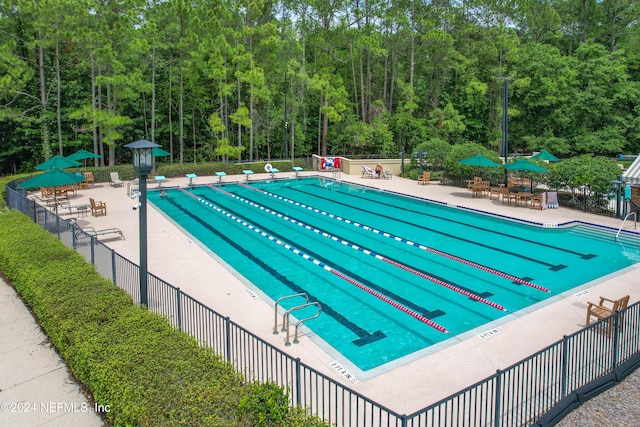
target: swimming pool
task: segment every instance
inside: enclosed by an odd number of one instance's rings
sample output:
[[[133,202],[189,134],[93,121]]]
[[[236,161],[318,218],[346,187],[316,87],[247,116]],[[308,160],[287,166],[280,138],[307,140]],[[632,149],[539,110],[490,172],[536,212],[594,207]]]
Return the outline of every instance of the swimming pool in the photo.
[[[304,324],[321,340],[362,371],[367,371],[463,334],[556,295],[636,263],[640,258],[639,247],[631,242],[615,241],[611,232],[582,225],[563,228],[543,228],[462,210],[418,199],[320,178],[306,178],[178,189],[166,189],[166,197],[160,198],[158,192],[149,192],[149,200],[178,225],[212,251],[273,301],[285,296],[304,292],[322,305],[322,315]],[[283,301],[285,309],[300,304],[300,298]],[[296,315],[305,318],[305,311]]]

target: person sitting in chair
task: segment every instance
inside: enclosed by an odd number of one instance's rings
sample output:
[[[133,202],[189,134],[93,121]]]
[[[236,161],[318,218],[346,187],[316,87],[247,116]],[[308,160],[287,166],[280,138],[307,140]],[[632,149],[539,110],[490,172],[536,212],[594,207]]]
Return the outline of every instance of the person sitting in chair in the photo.
[[[375,172],[377,176],[377,178],[380,178],[381,174],[383,171],[383,165],[382,167],[381,163],[378,163],[375,168]]]

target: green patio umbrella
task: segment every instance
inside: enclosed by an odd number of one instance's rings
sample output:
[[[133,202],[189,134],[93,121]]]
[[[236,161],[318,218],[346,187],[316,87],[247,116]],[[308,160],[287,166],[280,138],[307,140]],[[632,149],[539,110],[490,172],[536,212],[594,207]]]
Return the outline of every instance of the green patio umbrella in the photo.
[[[38,170],[62,169],[67,168],[81,166],[81,163],[71,159],[58,155],[36,166],[35,169]]]
[[[458,164],[470,166],[487,167],[497,167],[501,166],[501,165],[479,154],[472,157],[464,159],[458,162]]]
[[[102,158],[102,156],[86,150],[82,149],[70,155],[66,156],[67,159],[74,160],[76,161],[83,160],[91,158]]]
[[[511,171],[523,171],[541,173],[547,173],[548,170],[531,162],[527,160],[522,159],[505,165],[505,169]],[[533,190],[533,183],[531,180],[531,190]]]
[[[161,157],[168,156],[172,153],[170,153],[164,150],[160,147],[154,147],[152,151],[152,155],[153,157],[152,162],[154,174],[155,174],[155,157]]]
[[[169,156],[171,153],[168,152],[159,147],[155,147],[152,151],[152,155],[155,157],[165,156]]]
[[[558,158],[549,152],[545,150],[542,150],[541,152],[533,156],[532,155],[532,159],[537,160],[541,160],[553,162],[558,162],[560,158]]]
[[[97,159],[102,158],[102,156],[86,150],[82,149],[74,153],[65,157],[68,159],[78,161],[82,160],[83,162],[82,166],[86,167],[86,159]]]
[[[56,187],[58,187],[77,183],[85,180],[86,178],[62,170],[57,168],[52,168],[41,174],[28,179],[19,184],[17,187],[25,189],[29,188],[52,187],[54,188],[54,199],[56,214],[57,212],[57,198]]]
[[[531,162],[527,160],[519,160],[514,162],[506,164],[504,169],[515,171],[525,171],[543,173],[547,173],[548,170]]]

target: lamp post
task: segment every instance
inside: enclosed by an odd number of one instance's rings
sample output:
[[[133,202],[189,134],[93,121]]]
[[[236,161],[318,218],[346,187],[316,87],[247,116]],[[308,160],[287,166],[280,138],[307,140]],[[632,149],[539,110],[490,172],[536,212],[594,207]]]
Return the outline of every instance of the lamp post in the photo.
[[[508,85],[510,78],[503,77],[505,78],[498,79],[503,81],[503,107],[502,130],[502,147],[505,165],[507,164],[508,158]],[[505,188],[509,187],[508,186],[508,172],[505,167],[504,184]]]
[[[139,203],[132,208],[139,210],[139,233],[140,259],[139,263],[140,299],[140,305],[148,306],[147,281],[147,213],[146,193],[147,193],[146,183],[147,177],[151,171],[153,160],[152,149],[160,145],[146,140],[141,140],[125,145],[125,147],[131,148],[133,152],[133,164],[134,170],[138,176],[139,184],[139,193],[131,198],[139,197]]]
[[[420,151],[414,153],[414,158],[418,158],[419,160],[419,165],[421,174],[423,171],[423,160],[427,158],[428,156],[428,152],[423,152],[422,150],[418,150]]]
[[[624,190],[626,186],[626,182],[621,178],[623,177],[619,176],[614,180],[612,181],[612,185],[616,192],[616,217],[621,218],[621,194]]]
[[[285,160],[289,157],[288,138],[289,134],[288,132],[287,109],[287,77],[285,71],[284,86],[284,105],[283,109],[284,117],[284,157]]]

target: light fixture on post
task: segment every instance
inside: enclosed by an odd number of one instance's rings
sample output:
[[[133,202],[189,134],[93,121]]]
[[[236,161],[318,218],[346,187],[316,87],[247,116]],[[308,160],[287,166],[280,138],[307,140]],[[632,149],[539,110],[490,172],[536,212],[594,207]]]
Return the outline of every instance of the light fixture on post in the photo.
[[[497,79],[503,81],[503,106],[502,129],[502,148],[504,159],[504,163],[506,166],[508,159],[508,103],[508,93],[509,81],[514,79],[513,78],[504,77]],[[504,184],[505,188],[508,188],[508,171],[505,167],[504,174]]]
[[[418,150],[418,151],[413,153],[414,159],[418,159],[420,171],[421,174],[423,171],[423,160],[427,159],[428,157],[428,152],[423,152],[422,150]]]
[[[147,191],[146,186],[147,177],[151,171],[153,160],[152,149],[160,145],[146,140],[140,140],[124,146],[133,150],[133,164],[134,170],[138,176],[139,184],[139,191],[131,198],[139,197],[139,202],[132,208],[139,211],[139,218],[140,266],[139,270],[140,292],[140,305],[148,306],[147,279],[147,224],[146,220],[147,214],[146,210],[147,206],[146,199],[146,195]]]
[[[616,217],[621,219],[621,194],[625,191],[626,183],[622,177],[618,176],[612,183],[613,187],[616,192]]]

